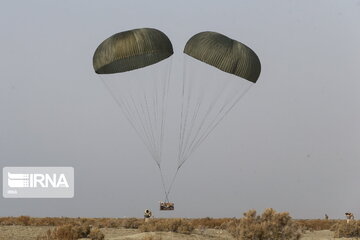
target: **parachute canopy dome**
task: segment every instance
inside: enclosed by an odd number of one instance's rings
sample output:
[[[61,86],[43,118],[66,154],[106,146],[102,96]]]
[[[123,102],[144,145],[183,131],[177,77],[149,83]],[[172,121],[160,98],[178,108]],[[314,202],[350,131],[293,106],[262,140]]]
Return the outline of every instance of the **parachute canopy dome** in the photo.
[[[259,59],[255,52],[245,45],[224,35],[214,32],[201,32],[190,38],[185,46],[184,53],[192,57],[215,67],[225,72],[239,76],[251,82],[255,83],[259,77],[261,70],[261,64]]]
[[[158,30],[149,28],[142,28],[118,33],[108,38],[101,43],[96,50],[93,57],[93,66],[96,73],[101,74],[108,74],[124,72],[148,66],[161,61],[169,57],[173,54],[173,47],[168,37],[162,32]]]

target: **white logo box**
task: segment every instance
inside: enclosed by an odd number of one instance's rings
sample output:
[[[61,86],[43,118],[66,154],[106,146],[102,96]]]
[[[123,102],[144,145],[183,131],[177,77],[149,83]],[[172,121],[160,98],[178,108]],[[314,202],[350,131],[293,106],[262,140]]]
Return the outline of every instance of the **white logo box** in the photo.
[[[74,198],[74,167],[3,167],[3,197],[6,198]]]

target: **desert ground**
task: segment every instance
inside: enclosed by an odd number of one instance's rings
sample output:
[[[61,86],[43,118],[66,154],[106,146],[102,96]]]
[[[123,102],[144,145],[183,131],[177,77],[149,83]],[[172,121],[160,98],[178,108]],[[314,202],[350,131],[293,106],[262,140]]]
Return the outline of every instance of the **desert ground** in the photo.
[[[292,219],[287,212],[278,212],[270,208],[265,210],[262,214],[257,214],[255,210],[250,210],[244,214],[242,218],[150,218],[146,219],[142,218],[74,218],[62,217],[54,218],[50,217],[40,218],[26,216],[12,217],[0,217],[0,240],[73,240],[77,239],[106,240],[132,240],[136,239],[143,240],[204,240],[208,239],[231,240],[251,240],[255,239],[262,240],[324,240],[347,239],[360,239],[360,220],[328,219]]]
[[[132,240],[137,239],[142,240],[151,240],[149,239],[158,240],[203,240],[208,239],[231,240],[235,239],[227,232],[223,230],[211,229],[201,230],[197,229],[191,234],[184,234],[169,232],[141,232],[136,229],[114,228],[101,228],[101,230],[105,235],[105,240]],[[38,226],[0,226],[0,240],[36,240],[38,235],[45,232],[49,229],[55,228],[54,227]],[[323,230],[319,231],[309,231],[304,233],[301,240],[330,240],[341,239],[333,237],[334,233],[329,230]],[[340,238],[344,240],[352,238]]]

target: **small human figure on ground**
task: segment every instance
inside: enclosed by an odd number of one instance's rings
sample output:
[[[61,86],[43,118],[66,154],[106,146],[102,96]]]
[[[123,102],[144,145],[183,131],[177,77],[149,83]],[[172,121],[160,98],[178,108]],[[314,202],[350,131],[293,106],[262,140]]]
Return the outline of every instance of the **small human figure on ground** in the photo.
[[[152,217],[152,213],[151,210],[147,209],[144,211],[144,216],[145,222],[150,221],[148,220]]]
[[[350,212],[346,212],[345,214],[347,221],[348,224],[350,221],[350,220],[354,220],[354,215]]]

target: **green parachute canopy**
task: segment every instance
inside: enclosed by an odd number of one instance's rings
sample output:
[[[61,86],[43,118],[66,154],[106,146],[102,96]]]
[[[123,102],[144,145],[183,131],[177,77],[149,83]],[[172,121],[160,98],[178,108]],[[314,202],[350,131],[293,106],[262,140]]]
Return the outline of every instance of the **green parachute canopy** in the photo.
[[[215,67],[225,72],[239,76],[251,82],[255,83],[259,77],[261,70],[261,64],[259,59],[255,52],[245,45],[224,35],[214,32],[201,32],[190,38],[185,46],[184,53],[192,57]]]
[[[117,33],[103,41],[96,50],[93,57],[93,66],[96,73],[101,74],[108,74],[124,72],[148,66],[164,60],[173,54],[173,50],[172,45],[168,37],[162,32],[156,29],[146,28],[141,28]]]

